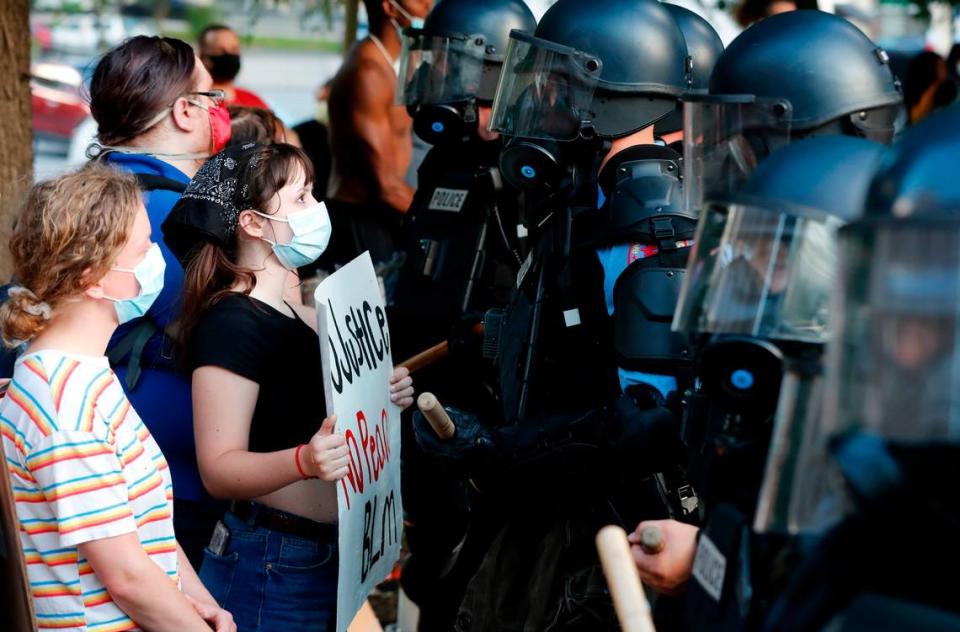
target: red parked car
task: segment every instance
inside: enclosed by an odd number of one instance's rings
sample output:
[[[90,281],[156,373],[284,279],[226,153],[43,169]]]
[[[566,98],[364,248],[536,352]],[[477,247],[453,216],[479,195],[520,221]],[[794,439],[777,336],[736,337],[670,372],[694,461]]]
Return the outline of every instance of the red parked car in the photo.
[[[31,89],[34,136],[63,141],[69,141],[77,125],[89,115],[89,108],[83,93],[84,78],[81,72],[67,64],[47,62],[38,62],[31,65]]]

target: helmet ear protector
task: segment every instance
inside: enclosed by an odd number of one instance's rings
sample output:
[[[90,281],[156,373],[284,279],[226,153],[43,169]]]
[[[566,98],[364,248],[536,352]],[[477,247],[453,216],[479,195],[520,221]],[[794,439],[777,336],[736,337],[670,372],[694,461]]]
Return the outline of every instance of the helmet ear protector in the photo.
[[[474,99],[459,103],[420,105],[408,106],[408,112],[413,119],[413,125],[414,133],[425,142],[434,145],[439,145],[460,142],[468,139],[476,134],[478,127],[478,119],[477,106]]]

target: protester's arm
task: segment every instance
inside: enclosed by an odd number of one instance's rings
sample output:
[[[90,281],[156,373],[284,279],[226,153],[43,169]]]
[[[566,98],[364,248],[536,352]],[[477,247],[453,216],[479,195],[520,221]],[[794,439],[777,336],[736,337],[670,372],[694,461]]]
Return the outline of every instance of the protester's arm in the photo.
[[[400,213],[406,213],[412,202],[414,190],[405,180],[406,165],[398,164],[400,154],[397,150],[395,134],[390,117],[394,106],[393,78],[383,66],[370,60],[360,60],[358,68],[358,80],[353,84],[352,105],[352,120],[356,135],[362,145],[373,175],[379,186],[378,194],[381,201]]]
[[[116,446],[104,440],[94,432],[67,428],[55,431],[35,442],[25,460],[25,465],[43,491],[44,498],[55,516],[61,547],[78,547],[80,556],[88,560],[94,573],[120,608],[143,628],[150,630],[210,630],[179,591],[174,581],[145,551],[137,534],[137,526],[129,501],[129,488]],[[58,421],[66,426],[77,411],[69,406],[81,398],[71,398],[61,407]],[[83,381],[83,367],[77,369],[74,379]],[[160,473],[154,469],[153,475],[158,483],[162,482]],[[85,485],[77,486],[76,481],[83,481]]]
[[[663,594],[675,595],[683,592],[691,574],[697,546],[698,527],[673,520],[642,521],[628,538],[632,545],[631,549],[643,584]],[[640,544],[642,529],[653,526],[658,528],[662,534],[664,547],[659,553],[651,554],[646,552]]]
[[[78,545],[79,555],[88,560],[97,578],[103,583],[111,597],[123,611],[143,629],[159,632],[209,632],[210,628],[180,591],[172,580],[145,552],[135,532],[122,535],[84,542]]]
[[[217,632],[236,632],[236,626],[230,613],[219,607],[216,601],[202,583],[195,570],[178,543],[177,548],[179,573],[181,581],[181,590],[200,617]]]
[[[254,499],[281,489],[303,478],[300,472],[328,481],[341,480],[347,473],[348,452],[343,436],[333,433],[335,417],[325,419],[309,444],[299,451],[299,460],[296,448],[266,453],[256,453],[248,451],[250,427],[259,392],[259,384],[217,366],[202,366],[194,371],[192,381],[194,424],[198,462],[201,476],[207,491],[215,497],[242,500]]]

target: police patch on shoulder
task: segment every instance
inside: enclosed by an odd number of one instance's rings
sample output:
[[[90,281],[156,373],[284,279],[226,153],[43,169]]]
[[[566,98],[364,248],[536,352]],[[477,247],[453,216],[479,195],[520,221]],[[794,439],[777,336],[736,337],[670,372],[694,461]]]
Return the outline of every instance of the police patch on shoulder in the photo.
[[[693,567],[692,574],[698,583],[708,595],[718,602],[721,598],[726,568],[726,558],[705,533],[701,531]]]
[[[461,190],[438,187],[434,191],[427,209],[432,210],[452,212],[457,212],[461,211],[470,190]]]

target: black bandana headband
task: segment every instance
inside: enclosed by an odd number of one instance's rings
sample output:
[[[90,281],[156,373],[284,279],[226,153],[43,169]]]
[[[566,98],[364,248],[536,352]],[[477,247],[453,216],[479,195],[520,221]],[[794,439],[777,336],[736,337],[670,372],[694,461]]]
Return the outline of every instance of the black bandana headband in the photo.
[[[196,246],[205,241],[226,248],[232,244],[241,211],[252,207],[248,194],[248,173],[250,168],[256,165],[262,144],[251,143],[243,145],[229,147],[211,158],[200,168],[162,225],[164,241],[184,267]]]

